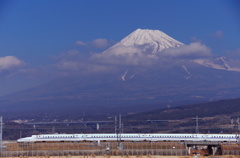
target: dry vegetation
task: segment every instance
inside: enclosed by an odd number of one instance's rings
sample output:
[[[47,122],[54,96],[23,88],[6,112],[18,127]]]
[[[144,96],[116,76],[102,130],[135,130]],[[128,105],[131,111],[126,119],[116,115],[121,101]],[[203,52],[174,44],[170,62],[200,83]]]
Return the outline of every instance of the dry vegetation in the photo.
[[[70,155],[64,156],[52,156],[46,155],[44,156],[36,156],[30,157],[26,156],[12,157],[5,157],[8,158],[190,158],[194,157],[192,155],[190,156],[165,156],[153,155],[155,156],[151,155],[145,155],[129,156],[130,155],[114,156],[107,155],[99,156],[94,155],[86,156],[74,156]],[[240,158],[240,156],[225,155],[223,156],[216,156],[219,158]],[[210,158],[213,156],[198,156],[198,158]]]

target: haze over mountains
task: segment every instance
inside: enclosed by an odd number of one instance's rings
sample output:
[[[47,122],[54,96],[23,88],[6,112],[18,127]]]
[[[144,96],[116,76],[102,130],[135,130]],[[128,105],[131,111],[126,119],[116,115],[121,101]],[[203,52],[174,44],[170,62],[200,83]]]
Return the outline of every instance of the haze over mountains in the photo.
[[[222,99],[236,98],[240,96],[240,62],[228,59],[224,57],[215,57],[211,53],[211,49],[201,43],[197,42],[186,45],[176,40],[159,30],[137,29],[122,40],[103,52],[91,56],[83,62],[83,60],[72,59],[58,65],[61,68],[75,69],[74,75],[58,78],[45,84],[12,94],[0,98],[1,108],[3,109],[0,114],[5,115],[19,117],[34,117],[38,114],[42,114],[54,117],[63,116],[80,116],[83,112],[87,115],[104,115],[109,116],[120,112],[125,113],[144,111],[169,106],[173,106],[190,103],[204,102]]]

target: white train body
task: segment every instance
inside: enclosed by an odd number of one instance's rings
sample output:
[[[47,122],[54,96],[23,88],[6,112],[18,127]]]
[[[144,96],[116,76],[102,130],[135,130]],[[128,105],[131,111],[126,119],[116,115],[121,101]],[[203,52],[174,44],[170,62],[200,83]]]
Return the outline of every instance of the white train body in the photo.
[[[43,142],[73,142],[90,141],[94,141],[98,142],[103,141],[115,141],[119,140],[124,141],[216,141],[225,142],[229,141],[233,142],[238,142],[239,136],[235,134],[135,134],[131,133],[127,134],[126,133],[122,134],[50,134],[32,135],[31,137],[21,138],[16,141],[20,143]]]

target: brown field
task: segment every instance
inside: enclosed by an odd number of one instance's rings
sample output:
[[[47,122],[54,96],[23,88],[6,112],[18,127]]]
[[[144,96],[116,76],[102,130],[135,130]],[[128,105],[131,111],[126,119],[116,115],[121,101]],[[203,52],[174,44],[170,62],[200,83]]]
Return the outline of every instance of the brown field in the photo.
[[[38,150],[85,150],[102,150],[108,146],[111,147],[112,150],[117,150],[117,142],[107,142],[101,143],[101,145],[94,144],[89,142],[85,142],[83,143],[41,143],[23,144],[13,143],[5,144],[6,149],[9,151],[24,151],[29,150],[27,151]],[[139,143],[126,142],[125,141],[124,146],[126,149],[139,149],[137,150],[146,149],[171,149],[174,147],[173,146],[179,149],[183,149],[185,148],[184,145],[177,142],[170,142],[172,143],[164,142],[149,142]]]
[[[91,156],[70,156],[72,155],[64,156],[51,156],[45,155],[47,156],[37,156],[29,157],[25,156],[13,157],[5,157],[8,158],[191,158],[195,157],[193,155],[189,156],[165,156],[153,155],[155,156],[149,155],[145,155],[131,156],[127,155],[119,156],[111,156],[107,155],[101,156],[89,155]],[[214,158],[212,157],[217,158],[240,158],[240,156],[226,155],[222,156],[198,156],[198,158]]]
[[[196,156],[199,158],[202,157],[209,158],[212,156],[202,156],[204,155],[208,155],[208,150],[203,146],[195,149],[191,149],[189,157],[184,143],[180,142],[122,142],[120,147],[117,142],[102,142],[99,144],[92,142],[81,142],[75,143],[65,142],[63,143],[35,143],[27,144],[9,143],[5,143],[4,147],[2,152],[0,152],[0,157],[17,158],[58,158],[56,157],[63,158],[122,158],[164,158],[162,157],[171,158],[188,158]],[[218,156],[222,153],[218,153],[219,155],[211,157],[232,158],[240,158],[240,146],[236,144],[224,144],[226,145],[221,145],[221,149],[223,156]]]

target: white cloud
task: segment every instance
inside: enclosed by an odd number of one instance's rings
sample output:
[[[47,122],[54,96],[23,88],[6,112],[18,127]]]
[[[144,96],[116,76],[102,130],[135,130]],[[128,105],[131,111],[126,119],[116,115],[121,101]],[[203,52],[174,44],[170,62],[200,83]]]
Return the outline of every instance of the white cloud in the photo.
[[[98,54],[94,54],[91,58],[92,60],[107,64],[117,65],[132,66],[146,66],[152,63],[150,58],[148,58],[147,53],[143,53],[140,48],[139,50],[138,48],[129,46],[130,47],[125,46],[127,47],[116,47],[113,49],[111,49],[106,52]]]
[[[109,41],[105,39],[96,39],[94,40],[89,42],[77,41],[75,43],[76,45],[83,46],[89,46],[87,47],[91,46],[89,47],[101,48],[105,48],[109,46],[110,44],[111,46],[112,41]]]
[[[78,51],[74,50],[69,51],[56,58],[57,62],[54,66],[63,74],[66,75],[75,74],[73,75],[89,73],[110,72],[114,72],[129,68],[133,69],[144,70],[150,68],[167,68],[178,65],[181,60],[184,59],[198,59],[211,57],[211,50],[207,46],[200,43],[201,42],[196,42],[189,45],[185,45],[180,47],[172,48],[167,49],[159,53],[153,54],[149,51],[143,51],[142,47],[122,46],[114,47],[109,49],[102,53],[93,53],[89,56],[82,56]],[[101,43],[99,39],[98,44]],[[179,58],[179,60],[174,58]]]
[[[152,64],[151,59],[148,58],[140,49],[132,47],[119,47],[107,53],[94,53],[89,57],[84,57],[80,55],[77,55],[77,52],[73,51],[69,52],[69,51],[64,54],[60,56],[54,58],[58,61],[57,62],[53,67],[57,68],[62,75],[76,75],[93,73],[110,72],[115,72],[121,69],[125,69],[127,67],[145,67]]]
[[[74,61],[70,61],[62,60],[64,61],[60,61],[57,65],[58,68],[62,70],[69,70],[73,71],[74,70],[78,70],[80,68],[81,64],[82,63]]]
[[[163,56],[173,57],[178,58],[198,58],[207,57],[211,56],[211,49],[207,47],[208,46],[202,44],[198,42],[194,42],[189,45],[184,45],[180,47],[170,48],[163,50],[164,51],[160,54]]]
[[[76,41],[75,44],[82,46],[88,45],[87,44],[81,41]]]
[[[223,37],[223,32],[219,30],[214,33],[212,33],[209,35],[215,38],[220,39]]]
[[[20,67],[24,65],[25,65],[25,63],[17,58],[13,56],[6,56],[4,57],[0,57],[0,70],[6,70],[14,68]]]
[[[185,45],[177,48],[170,48],[163,51],[159,53],[159,56],[155,56],[150,52],[142,51],[141,47],[122,46],[111,48],[103,53],[92,53],[90,57],[83,57],[79,55],[77,51],[69,51],[62,55],[57,59],[58,63],[54,65],[57,69],[65,75],[68,74],[97,73],[95,72],[110,72],[117,71],[121,69],[131,68],[138,69],[155,68],[153,67],[165,68],[173,66],[179,63],[177,62],[171,62],[174,60],[170,58],[195,58],[193,59],[207,57],[211,56],[211,50],[206,46],[198,42],[196,42],[189,45]]]
[[[105,39],[96,39],[92,41],[93,46],[97,47],[98,48],[105,48],[109,45],[107,40]]]
[[[214,35],[215,35],[216,38],[222,38],[223,34],[223,32],[218,30],[219,31],[216,31]]]
[[[225,55],[231,58],[235,59],[237,59],[235,58],[240,59],[240,48],[236,49],[238,50],[232,51],[228,51],[224,52]]]
[[[193,43],[197,42],[202,43],[202,40],[201,40],[196,37],[191,37],[191,42]]]

